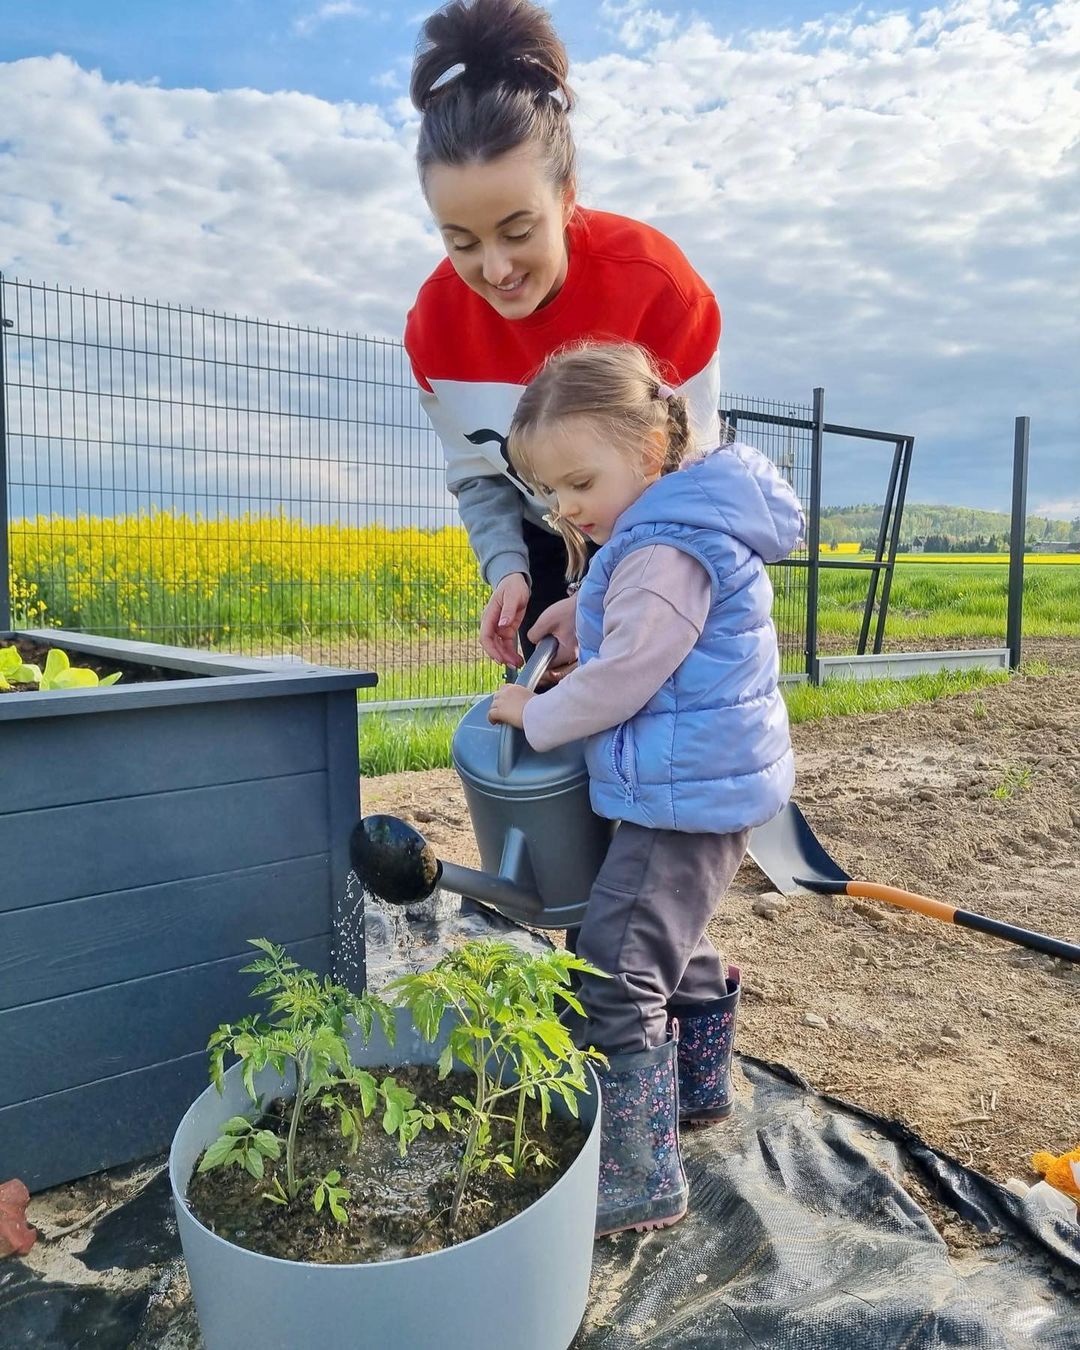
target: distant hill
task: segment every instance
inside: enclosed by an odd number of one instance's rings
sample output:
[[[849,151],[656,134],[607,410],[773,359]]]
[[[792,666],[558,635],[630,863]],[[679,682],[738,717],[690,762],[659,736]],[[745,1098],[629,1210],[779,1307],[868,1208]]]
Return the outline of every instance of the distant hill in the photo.
[[[899,547],[906,550],[916,540],[921,540],[928,551],[997,551],[1008,547],[1010,519],[1009,514],[959,507],[907,503],[904,510]],[[882,510],[880,505],[860,504],[855,506],[822,508],[821,539],[826,545],[856,540],[872,550],[876,545]],[[1080,516],[1070,521],[1027,516],[1025,541],[1029,544],[1046,541],[1074,541],[1080,546]]]

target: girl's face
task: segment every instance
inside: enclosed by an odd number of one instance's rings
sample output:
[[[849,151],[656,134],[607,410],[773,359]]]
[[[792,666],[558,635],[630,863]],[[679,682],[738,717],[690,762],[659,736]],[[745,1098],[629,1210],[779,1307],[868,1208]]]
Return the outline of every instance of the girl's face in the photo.
[[[529,316],[556,295],[566,279],[568,259],[564,233],[575,205],[572,190],[560,190],[545,176],[537,148],[528,144],[484,164],[428,166],[425,182],[426,196],[453,266],[463,281],[508,320]]]
[[[599,545],[605,543],[611,536],[616,519],[659,477],[663,458],[663,432],[657,432],[636,454],[607,440],[587,417],[567,417],[542,435],[542,441],[532,454],[532,466],[545,492],[557,499],[558,514]]]

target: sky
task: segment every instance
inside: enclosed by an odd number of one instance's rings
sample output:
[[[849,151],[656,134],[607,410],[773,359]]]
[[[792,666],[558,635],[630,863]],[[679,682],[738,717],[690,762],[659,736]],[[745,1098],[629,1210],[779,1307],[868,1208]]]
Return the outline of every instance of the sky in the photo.
[[[877,9],[762,0],[686,5],[676,0],[560,0],[549,6],[571,53],[582,203],[647,220],[673,237],[716,292],[723,313],[722,380],[725,391],[804,403],[824,385],[827,421],[915,435],[909,500],[1008,510],[1014,417],[1031,416],[1029,510],[1072,519],[1080,505],[1080,1],[948,0],[936,6]],[[6,275],[384,337],[399,337],[416,288],[442,255],[412,164],[417,122],[407,98],[408,66],[427,7],[334,0],[81,0],[0,0],[0,268]],[[878,448],[828,442],[823,500],[832,505],[881,500],[888,464]]]

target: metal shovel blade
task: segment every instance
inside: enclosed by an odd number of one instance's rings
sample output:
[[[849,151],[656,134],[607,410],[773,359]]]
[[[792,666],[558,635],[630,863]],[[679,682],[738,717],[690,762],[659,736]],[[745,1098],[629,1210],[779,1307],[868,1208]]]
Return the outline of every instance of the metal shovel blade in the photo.
[[[772,820],[752,830],[748,854],[781,894],[790,895],[801,889],[819,889],[808,883],[815,882],[841,893],[851,877],[831,858],[813,832],[798,806],[789,801]]]
[[[790,801],[773,820],[752,831],[748,854],[781,894],[791,894],[801,889],[829,894],[842,894],[885,902],[938,920],[984,933],[1072,963],[1080,964],[1080,946],[1049,935],[1026,929],[896,887],[854,879],[842,869],[825,850],[795,803]]]

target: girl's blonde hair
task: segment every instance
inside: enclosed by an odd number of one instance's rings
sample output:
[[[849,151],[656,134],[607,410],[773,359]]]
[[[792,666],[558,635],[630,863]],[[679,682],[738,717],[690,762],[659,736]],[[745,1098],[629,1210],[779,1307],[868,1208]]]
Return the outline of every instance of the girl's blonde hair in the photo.
[[[685,398],[669,392],[654,361],[644,349],[633,343],[584,342],[562,349],[550,356],[521,396],[510,427],[507,450],[513,468],[530,484],[540,486],[532,452],[552,427],[567,417],[586,417],[606,439],[629,457],[640,456],[650,434],[663,430],[667,443],[660,474],[676,471],[694,452]],[[567,577],[572,580],[582,576],[587,559],[587,540],[579,530],[553,512],[550,518],[566,542],[569,560]]]

